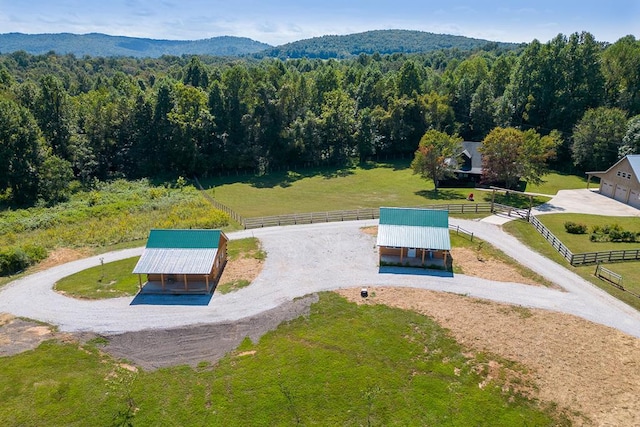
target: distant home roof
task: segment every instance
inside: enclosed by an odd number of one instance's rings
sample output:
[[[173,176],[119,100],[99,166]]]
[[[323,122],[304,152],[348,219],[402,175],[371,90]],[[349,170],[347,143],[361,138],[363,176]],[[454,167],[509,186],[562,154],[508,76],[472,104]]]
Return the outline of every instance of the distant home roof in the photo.
[[[454,171],[458,172],[481,175],[482,173],[482,156],[479,150],[482,144],[481,142],[473,141],[462,141],[462,151],[459,156],[465,156],[467,160],[460,164],[460,159],[455,159]]]
[[[629,162],[636,177],[640,177],[640,154],[637,154],[633,155],[628,155],[626,156],[629,161]]]
[[[450,250],[451,246],[448,225],[448,212],[444,210],[405,208],[393,208],[381,207],[377,241],[377,246],[394,247],[402,247],[441,250]]]
[[[222,233],[220,230],[168,230],[151,230],[146,247],[133,272],[135,274],[207,274],[211,273],[217,253]]]
[[[619,160],[605,171],[590,171],[586,172],[587,175],[600,176],[605,174],[616,167],[620,163],[625,159],[627,159],[636,177],[640,176],[640,154],[636,154],[632,155],[628,155]]]

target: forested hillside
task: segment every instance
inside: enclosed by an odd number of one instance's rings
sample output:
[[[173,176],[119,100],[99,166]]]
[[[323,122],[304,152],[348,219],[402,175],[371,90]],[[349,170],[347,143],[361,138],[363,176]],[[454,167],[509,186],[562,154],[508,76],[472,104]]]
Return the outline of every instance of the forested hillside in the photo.
[[[508,49],[515,49],[518,45],[510,43],[499,43],[467,37],[408,30],[375,30],[366,32],[347,35],[330,35],[297,41],[268,49],[255,55],[257,57],[276,57],[281,59],[294,58],[319,58],[323,59],[336,58],[343,59],[363,54],[423,53],[447,49],[457,49],[465,51],[477,49],[491,49],[495,48]]]
[[[188,55],[192,54],[226,56],[237,56],[259,52],[271,47],[267,44],[255,41],[248,38],[225,36],[193,41],[163,40],[117,36],[95,33],[81,35],[68,33],[54,34],[33,34],[9,33],[0,35],[0,52],[6,54],[21,51],[37,55],[53,52],[60,54],[71,54],[81,57],[86,55],[95,57],[99,56],[110,57],[117,56],[146,57],[155,58],[165,55]]]
[[[607,167],[625,152],[639,152],[640,138],[640,56],[640,42],[630,35],[609,46],[598,42],[588,33],[558,36],[546,44],[535,41],[517,51],[496,48],[490,51],[443,50],[424,54],[362,55],[349,60],[275,59],[229,61],[210,57],[164,57],[157,59],[113,58],[80,58],[50,54],[34,56],[21,52],[0,56],[0,193],[7,204],[54,203],[67,197],[71,180],[90,188],[95,182],[117,178],[209,176],[230,171],[266,172],[287,166],[330,163],[340,165],[360,160],[413,155],[423,134],[430,128],[470,140],[482,140],[496,127],[514,127],[546,135],[556,130],[562,140],[554,166],[561,169],[583,170]]]

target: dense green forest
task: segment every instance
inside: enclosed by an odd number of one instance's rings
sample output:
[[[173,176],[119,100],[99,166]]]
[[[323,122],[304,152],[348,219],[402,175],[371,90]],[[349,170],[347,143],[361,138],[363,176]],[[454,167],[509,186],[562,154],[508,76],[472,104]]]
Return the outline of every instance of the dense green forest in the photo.
[[[347,35],[330,35],[292,42],[254,54],[256,58],[275,57],[282,59],[299,58],[343,59],[365,54],[423,53],[446,49],[456,49],[466,51],[477,49],[489,50],[494,48],[511,49],[516,49],[519,45],[510,43],[500,43],[467,37],[408,30],[376,30]]]
[[[272,46],[248,38],[227,36],[216,37],[199,40],[165,40],[107,35],[98,33],[82,34],[61,33],[57,34],[34,34],[9,33],[0,35],[0,50],[4,53],[12,53],[18,51],[24,51],[31,54],[40,55],[55,52],[61,54],[72,54],[78,56],[92,56],[159,57],[163,55],[174,55],[195,54],[225,56],[239,56],[264,51]]]
[[[556,130],[562,139],[553,167],[570,171],[605,168],[626,152],[638,152],[640,140],[640,56],[640,42],[630,35],[610,45],[598,42],[588,33],[557,36],[546,44],[535,41],[516,50],[493,46],[467,51],[452,49],[419,54],[363,54],[351,59],[230,59],[202,56],[167,56],[151,59],[60,56],[55,54],[35,55],[19,52],[0,56],[0,190],[6,203],[17,205],[50,204],[66,199],[71,180],[89,187],[100,181],[121,178],[208,176],[239,171],[266,173],[273,169],[326,163],[340,165],[376,158],[412,156],[426,130],[433,129],[470,140],[482,140],[496,127],[534,130],[544,136]]]

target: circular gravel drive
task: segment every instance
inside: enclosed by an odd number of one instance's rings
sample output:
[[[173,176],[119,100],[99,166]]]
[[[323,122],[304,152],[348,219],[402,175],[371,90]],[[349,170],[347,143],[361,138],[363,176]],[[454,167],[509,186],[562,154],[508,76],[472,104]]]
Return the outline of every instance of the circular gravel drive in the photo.
[[[107,262],[139,255],[143,248],[114,252],[61,265],[23,278],[11,283],[0,291],[0,311],[35,319],[57,325],[63,331],[91,331],[106,334],[234,321],[274,308],[287,301],[315,292],[357,286],[404,286],[456,293],[503,302],[564,312],[615,328],[640,338],[640,313],[609,295],[568,270],[532,251],[493,224],[451,218],[449,222],[474,232],[479,237],[490,242],[525,265],[561,286],[566,291],[510,283],[498,282],[457,274],[452,277],[442,273],[414,269],[388,268],[379,271],[374,238],[359,229],[364,226],[376,225],[377,221],[361,221],[267,228],[229,233],[231,239],[254,236],[260,239],[268,255],[262,272],[250,287],[225,295],[215,293],[207,305],[189,305],[189,298],[165,296],[162,304],[132,304],[132,297],[93,301],[68,298],[53,291],[52,286],[59,279],[80,270],[98,265],[101,257]]]

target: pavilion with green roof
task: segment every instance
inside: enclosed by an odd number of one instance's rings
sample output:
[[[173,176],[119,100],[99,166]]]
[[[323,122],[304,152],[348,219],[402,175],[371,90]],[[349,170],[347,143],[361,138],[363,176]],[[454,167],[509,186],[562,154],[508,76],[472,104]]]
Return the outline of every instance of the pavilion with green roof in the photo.
[[[380,265],[398,265],[445,268],[449,269],[451,245],[449,232],[448,215],[447,210],[408,208],[381,207],[377,239],[377,245],[379,249]]]
[[[212,292],[224,268],[227,258],[227,237],[221,230],[197,229],[152,229],[144,251],[133,271],[134,275],[138,273],[141,291],[148,293],[208,293]],[[143,287],[142,275],[146,275],[146,282]]]

